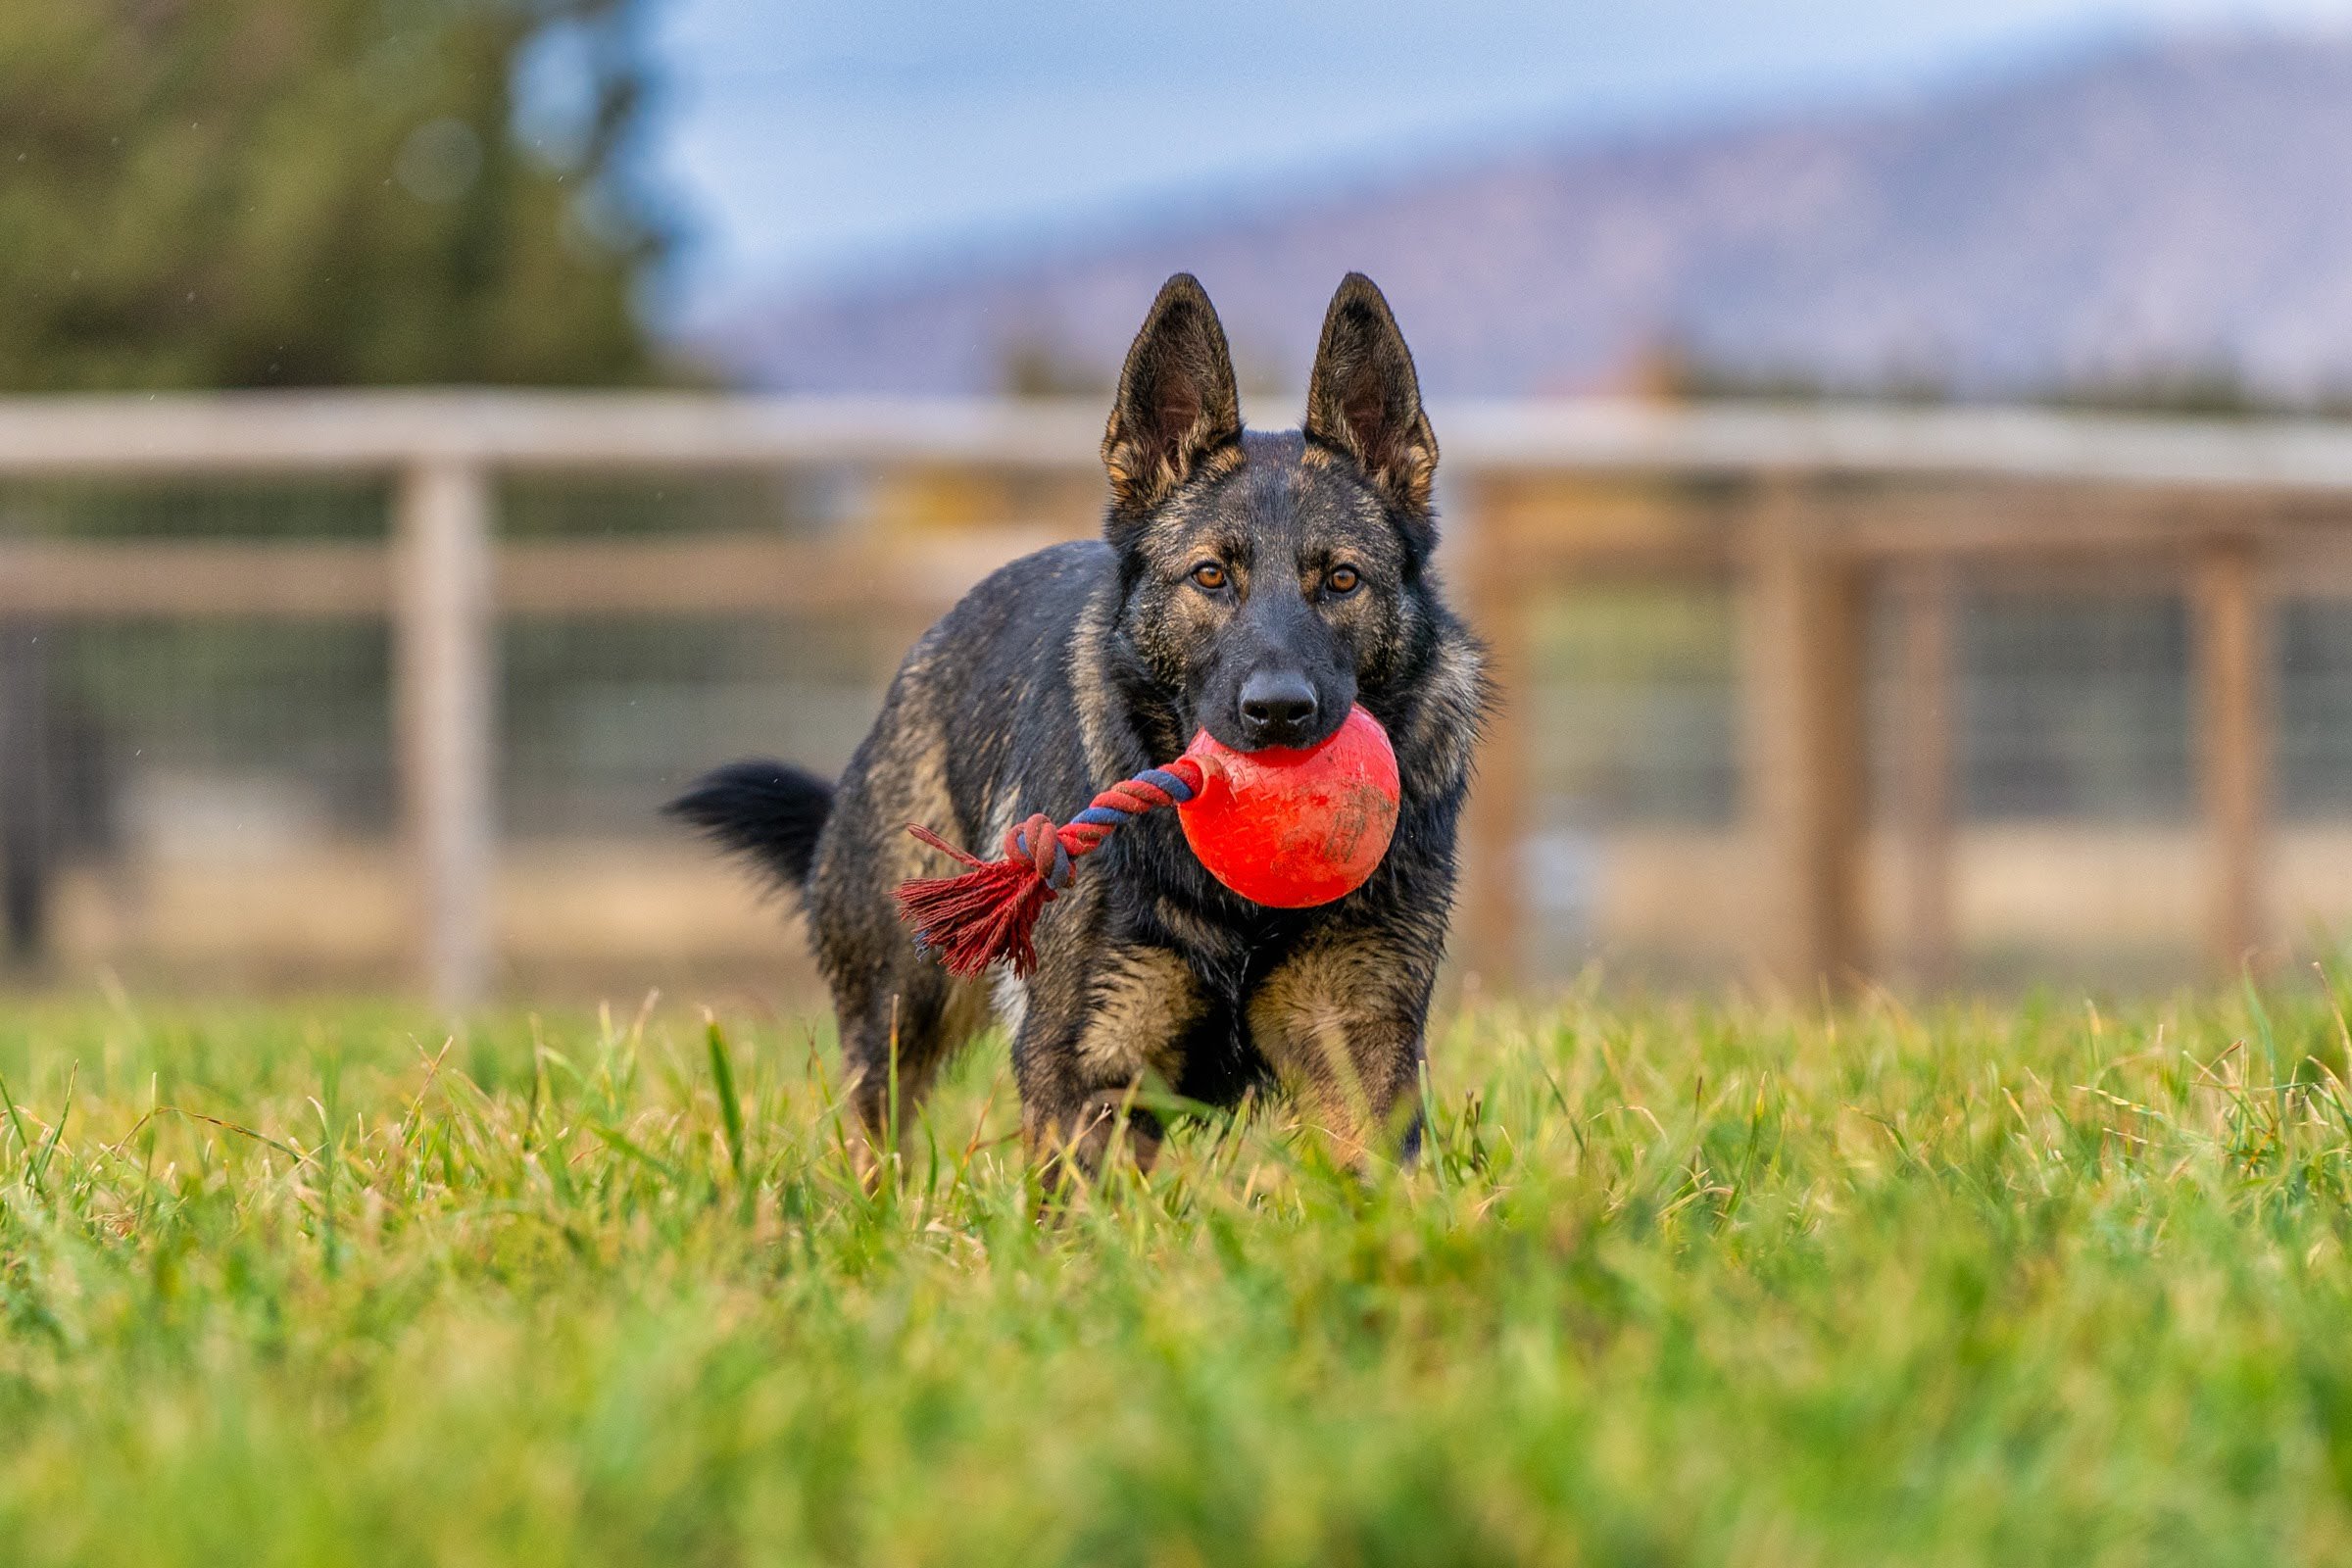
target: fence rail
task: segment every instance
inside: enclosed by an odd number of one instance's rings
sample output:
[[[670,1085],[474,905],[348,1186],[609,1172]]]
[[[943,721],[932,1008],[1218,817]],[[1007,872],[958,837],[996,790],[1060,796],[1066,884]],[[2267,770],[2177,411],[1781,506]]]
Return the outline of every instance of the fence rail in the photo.
[[[2312,422],[2186,422],[2028,411],[1459,403],[1433,411],[1446,452],[1446,565],[1495,654],[1507,697],[1488,742],[1470,829],[1464,947],[1507,980],[1528,896],[1522,858],[1531,821],[1527,682],[1531,597],[1549,586],[1626,576],[1730,580],[1742,607],[1748,814],[1770,859],[1773,966],[1792,984],[1860,967],[1859,863],[1865,823],[1865,590],[1883,584],[1904,607],[1895,723],[1897,837],[1909,866],[1906,924],[1928,971],[1949,941],[1953,572],[2011,566],[2177,585],[2191,608],[2197,793],[2209,851],[2209,947],[2230,961],[2263,942],[2273,697],[2264,671],[2278,594],[2352,594],[2352,429]],[[0,401],[0,480],[358,476],[389,485],[392,523],[383,541],[0,540],[0,618],[152,616],[387,617],[395,629],[397,752],[423,984],[452,1007],[479,1000],[489,977],[495,623],[501,614],[742,613],[858,606],[909,614],[943,607],[989,566],[1058,532],[1015,515],[1003,527],[929,534],[918,553],[864,538],[498,539],[495,487],[510,476],[819,469],[829,472],[1093,475],[1102,412],[1094,403],[768,400],[678,394],[416,392]]]
[[[0,475],[392,471],[426,461],[474,463],[491,468],[588,471],[943,462],[1049,469],[1092,466],[1104,417],[1099,402],[864,398],[760,398],[674,393],[415,391],[58,397],[0,401]],[[2151,419],[2044,410],[1701,406],[1570,400],[1439,404],[1446,462],[1482,471],[1892,474],[2056,480],[2147,487],[2337,493],[2352,491],[2352,432],[2332,421]]]

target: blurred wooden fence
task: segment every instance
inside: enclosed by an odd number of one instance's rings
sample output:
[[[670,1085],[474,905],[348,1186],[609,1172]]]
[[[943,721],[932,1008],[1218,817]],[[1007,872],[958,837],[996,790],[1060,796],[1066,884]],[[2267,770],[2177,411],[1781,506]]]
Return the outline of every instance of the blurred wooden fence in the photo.
[[[2178,585],[2193,607],[2195,768],[2208,856],[2209,947],[2231,963],[2261,943],[2271,721],[2268,607],[2285,583],[2301,596],[2352,594],[2352,431],[2317,424],[2193,423],[2002,410],[1773,409],[1562,403],[1445,406],[1433,411],[1445,450],[1446,571],[1496,657],[1506,699],[1486,745],[1471,825],[1461,945],[1491,978],[1509,983],[1525,923],[1531,766],[1524,707],[1510,698],[1528,670],[1531,601],[1563,585],[1629,577],[1730,581],[1743,610],[1741,801],[1770,865],[1764,940],[1774,970],[1799,986],[1862,967],[1859,860],[1866,819],[1863,678],[1866,597],[1887,591],[1903,606],[1893,747],[1910,962],[1934,974],[1949,945],[1953,583],[1958,572]],[[1008,513],[908,551],[903,541],[724,537],[501,541],[493,525],[494,484],[506,476],[793,469],[907,476],[984,496],[1008,475],[1091,485],[1102,412],[1093,403],[792,401],[688,395],[416,392],[0,402],[0,478],[373,475],[393,485],[395,516],[383,542],[0,539],[0,622],[57,617],[389,617],[396,629],[397,747],[420,982],[450,1006],[479,999],[489,981],[495,618],[503,613],[735,613],[858,606],[900,613],[943,608],[988,567],[1073,522]]]

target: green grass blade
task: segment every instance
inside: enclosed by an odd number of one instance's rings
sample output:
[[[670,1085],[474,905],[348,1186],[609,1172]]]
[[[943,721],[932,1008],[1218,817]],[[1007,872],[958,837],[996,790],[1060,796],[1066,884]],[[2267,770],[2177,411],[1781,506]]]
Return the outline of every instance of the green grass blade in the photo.
[[[4,1078],[0,1078],[0,1103],[4,1103],[7,1116],[25,1163],[27,1181],[37,1196],[46,1200],[46,1194],[42,1185],[40,1164],[35,1155],[35,1150],[25,1131],[18,1104],[8,1088]]]
[[[42,1192],[46,1174],[65,1128],[67,1118],[71,1115],[74,1090],[77,1086],[79,1062],[75,1061],[70,1070],[69,1081],[59,1115],[29,1172],[37,1194]]]
[[[739,1183],[743,1178],[746,1166],[743,1114],[727,1047],[721,1027],[713,1015],[706,1015],[705,1036],[710,1069],[719,1103],[723,1130],[733,1172]]]

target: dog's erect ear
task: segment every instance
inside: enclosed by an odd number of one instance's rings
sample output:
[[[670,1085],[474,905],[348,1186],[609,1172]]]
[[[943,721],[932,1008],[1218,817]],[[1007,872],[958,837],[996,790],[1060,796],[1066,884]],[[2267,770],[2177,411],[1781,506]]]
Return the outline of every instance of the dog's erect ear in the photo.
[[[1367,276],[1351,272],[1343,281],[1329,306],[1312,372],[1303,428],[1306,437],[1350,455],[1379,488],[1411,514],[1427,515],[1438,456],[1437,443],[1421,405],[1416,373],[1409,351],[1382,293]]]
[[[1227,339],[1210,300],[1194,275],[1179,272],[1164,283],[1127,356],[1102,448],[1116,512],[1137,513],[1152,507],[1191,476],[1205,456],[1239,439],[1242,428],[1236,381]]]

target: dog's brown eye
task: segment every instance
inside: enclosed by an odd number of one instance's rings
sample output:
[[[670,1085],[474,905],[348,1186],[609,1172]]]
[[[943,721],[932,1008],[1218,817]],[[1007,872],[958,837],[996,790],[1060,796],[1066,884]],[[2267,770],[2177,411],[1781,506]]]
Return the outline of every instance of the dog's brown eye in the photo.
[[[1333,594],[1344,595],[1351,593],[1359,586],[1360,578],[1356,568],[1344,565],[1335,568],[1327,574],[1326,586]]]
[[[1191,573],[1193,580],[1203,589],[1213,591],[1223,588],[1228,580],[1226,569],[1218,563],[1208,562],[1197,565]]]

